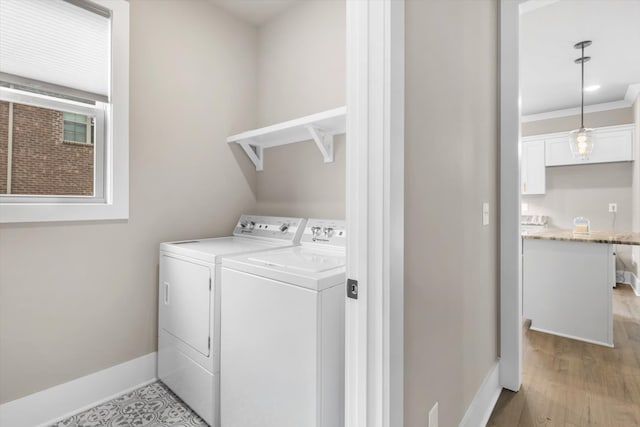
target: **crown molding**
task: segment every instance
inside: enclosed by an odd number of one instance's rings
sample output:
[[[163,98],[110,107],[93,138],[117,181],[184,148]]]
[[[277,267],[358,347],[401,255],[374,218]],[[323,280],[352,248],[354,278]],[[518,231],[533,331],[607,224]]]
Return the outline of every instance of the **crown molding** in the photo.
[[[637,84],[631,84],[628,88],[625,95],[624,100],[632,104],[637,100],[640,93],[640,83],[635,83]]]
[[[530,122],[550,119],[578,115],[580,114],[580,107],[576,107],[574,108],[565,109],[535,114],[521,116],[521,123],[525,123]],[[603,111],[614,110],[632,107],[632,102],[624,100],[610,102],[585,106],[584,109],[585,114]]]

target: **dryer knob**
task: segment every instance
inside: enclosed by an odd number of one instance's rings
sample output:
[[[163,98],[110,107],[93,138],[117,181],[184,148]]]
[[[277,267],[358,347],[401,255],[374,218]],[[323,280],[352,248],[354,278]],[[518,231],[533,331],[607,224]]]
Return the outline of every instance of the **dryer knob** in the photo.
[[[289,227],[289,224],[282,224],[279,228],[282,233],[283,231],[283,233],[287,231]]]

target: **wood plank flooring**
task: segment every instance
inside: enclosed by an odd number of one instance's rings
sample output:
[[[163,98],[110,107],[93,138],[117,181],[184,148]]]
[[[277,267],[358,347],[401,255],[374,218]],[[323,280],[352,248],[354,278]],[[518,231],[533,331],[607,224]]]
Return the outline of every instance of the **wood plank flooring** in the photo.
[[[636,297],[628,285],[618,285],[613,292],[614,326],[614,348],[609,348],[525,329],[523,337],[523,386],[517,394],[503,389],[487,426],[492,427],[567,426],[588,426],[623,427],[640,426],[640,297]]]

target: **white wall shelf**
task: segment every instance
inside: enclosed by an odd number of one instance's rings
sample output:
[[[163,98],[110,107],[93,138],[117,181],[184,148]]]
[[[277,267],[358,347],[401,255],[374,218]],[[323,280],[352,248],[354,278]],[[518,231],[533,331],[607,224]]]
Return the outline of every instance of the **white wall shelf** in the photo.
[[[267,148],[310,140],[315,142],[326,163],[334,161],[334,136],[346,132],[346,107],[338,108],[253,130],[248,131],[228,137],[226,142],[239,144],[253,163],[258,171],[263,170],[263,150]]]

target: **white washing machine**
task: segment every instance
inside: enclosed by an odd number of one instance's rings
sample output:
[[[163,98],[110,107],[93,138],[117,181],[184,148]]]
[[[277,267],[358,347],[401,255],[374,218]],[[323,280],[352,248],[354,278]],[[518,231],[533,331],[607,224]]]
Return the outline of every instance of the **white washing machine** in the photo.
[[[289,247],[298,243],[306,221],[300,218],[273,217],[242,215],[235,228],[233,236],[164,243],[160,244],[159,266],[158,377],[211,426],[219,426],[220,321],[220,261],[225,256]]]
[[[343,221],[316,220],[309,218],[301,240],[301,246],[227,258],[222,261],[221,352],[221,422],[223,427],[338,427],[344,425],[344,320],[346,289],[345,282],[345,225]]]

